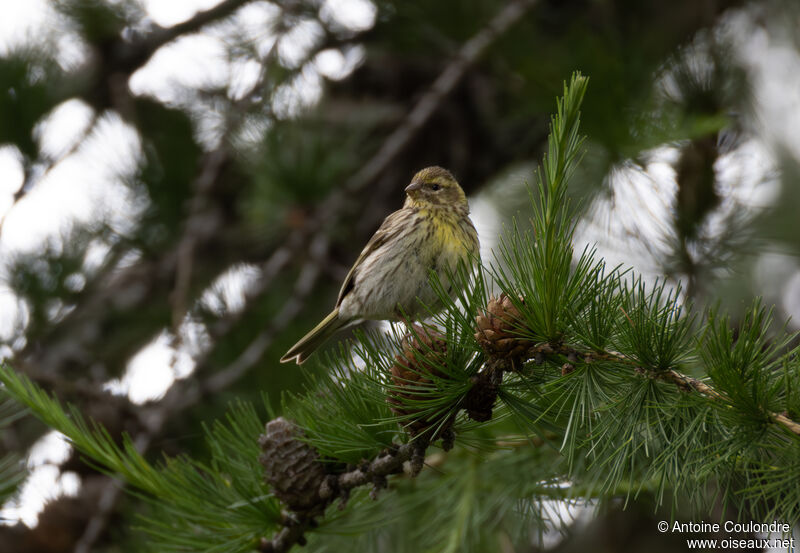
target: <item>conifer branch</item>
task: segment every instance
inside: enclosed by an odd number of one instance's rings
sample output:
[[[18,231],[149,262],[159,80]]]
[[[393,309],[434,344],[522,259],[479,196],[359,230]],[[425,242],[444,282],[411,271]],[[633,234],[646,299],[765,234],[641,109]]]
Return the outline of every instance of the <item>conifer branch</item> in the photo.
[[[416,476],[421,468],[427,442],[417,440],[383,452],[370,461],[366,461],[356,468],[339,474],[328,474],[320,485],[316,497],[316,503],[284,517],[284,526],[270,539],[261,539],[259,551],[275,553],[288,551],[293,545],[305,543],[304,533],[315,526],[314,517],[319,516],[329,504],[337,498],[342,500],[342,506],[346,502],[351,490],[359,486],[373,485],[373,498],[379,488],[386,487],[386,476],[404,472],[404,464],[411,460],[410,476]],[[491,382],[475,378],[474,387],[468,394],[483,386],[489,385],[493,387],[502,383],[502,373],[517,370],[526,362],[541,364],[546,360],[557,361],[566,360],[562,365],[562,374],[568,374],[575,370],[575,364],[582,362],[588,364],[598,362],[620,363],[630,367],[635,374],[675,384],[683,392],[695,391],[713,400],[724,400],[724,396],[710,385],[699,379],[685,375],[674,369],[665,370],[645,369],[635,360],[619,352],[609,351],[583,350],[564,343],[552,343],[544,342],[528,347],[523,353],[518,349],[513,349],[516,355],[511,358],[503,352],[487,352],[480,375],[492,374]],[[784,414],[770,413],[771,420],[800,436],[800,425]],[[484,422],[491,419],[491,410],[488,418],[478,420]],[[464,402],[461,408],[468,408]],[[531,442],[536,446],[542,443]]]
[[[714,386],[675,370],[698,352],[692,346],[693,319],[663,284],[650,291],[640,281],[624,285],[616,271],[607,277],[589,252],[574,263],[571,213],[567,208],[565,184],[579,157],[578,110],[587,82],[577,74],[559,104],[540,181],[534,239],[516,234],[504,246],[509,273],[492,273],[505,294],[487,301],[482,267],[473,286],[464,279],[459,305],[438,287],[448,311],[439,320],[447,334],[412,327],[410,336],[387,338],[403,351],[398,355],[382,341],[359,338],[357,351],[368,367],[357,367],[344,349],[327,381],[284,407],[298,425],[281,418],[271,420],[260,442],[267,483],[260,481],[253,438],[262,424],[253,413],[235,412],[226,428],[210,434],[214,462],[200,466],[187,461],[184,471],[156,471],[143,459],[140,439],[158,432],[170,411],[195,402],[203,391],[179,399],[173,388],[156,411],[157,420],[136,440],[117,447],[106,433],[92,430],[77,414],[75,423],[50,398],[9,371],[0,369],[0,377],[15,397],[23,399],[45,421],[69,435],[78,448],[144,490],[208,521],[207,499],[228,492],[223,510],[233,506],[261,507],[246,524],[235,520],[230,527],[245,540],[239,547],[280,553],[305,542],[305,535],[337,498],[344,506],[354,488],[373,485],[372,496],[387,485],[387,477],[405,472],[415,477],[422,468],[427,447],[436,435],[443,438],[462,409],[478,424],[490,420],[498,395],[509,411],[514,411],[544,434],[549,424],[564,440],[561,452],[569,462],[588,444],[594,457],[586,467],[588,487],[577,493],[600,498],[617,492],[623,476],[631,476],[627,489],[638,490],[655,475],[660,485],[680,489],[708,478],[707,474],[677,477],[671,468],[688,466],[683,461],[696,424],[707,422],[704,409],[690,409],[689,421],[670,422],[654,431],[646,405],[667,412],[676,394],[669,385],[631,386],[657,395],[619,393],[640,376],[666,382],[728,407],[759,423],[768,418],[799,436],[799,425],[787,415],[763,410],[762,396],[753,401],[735,387],[752,382],[755,392],[785,353],[789,339],[770,341],[765,335],[770,322],[764,310],[755,311],[734,341],[726,319],[714,326],[711,316],[699,351]],[[772,474],[745,464],[770,449],[767,443],[742,464],[731,464],[721,454],[710,472],[721,468],[766,480],[758,499],[780,499],[774,510],[790,517],[797,502],[777,486],[796,481],[791,465],[779,459]],[[615,380],[583,386],[575,365],[611,364]],[[561,378],[532,379],[526,363],[543,364],[561,364]],[[706,433],[711,441],[740,429],[732,418]],[[318,210],[317,224],[295,244],[299,246],[326,227],[325,212]],[[408,444],[394,445],[399,422],[412,438]],[[207,481],[208,485],[198,502],[192,492]],[[534,387],[544,389],[542,406],[536,404]],[[728,447],[740,458],[742,438]],[[205,526],[199,523],[179,539],[194,535]],[[590,478],[607,469],[603,482],[596,484]],[[640,470],[642,454],[655,469]],[[610,416],[602,407],[621,407]],[[514,397],[512,386],[519,386],[523,395]],[[526,499],[540,492],[525,488]],[[233,366],[229,377],[244,369]],[[659,398],[668,389],[668,402]],[[308,292],[300,283],[296,293]],[[279,500],[286,509],[281,518]]]
[[[713,400],[724,400],[724,396],[705,381],[684,374],[674,369],[663,371],[642,368],[638,363],[619,352],[609,352],[583,351],[565,344],[542,343],[529,348],[523,357],[525,361],[534,361],[541,365],[543,356],[554,355],[566,357],[567,361],[561,368],[568,373],[575,368],[573,364],[579,360],[588,363],[599,361],[609,361],[626,364],[632,367],[637,374],[673,383],[683,392],[694,391]],[[768,412],[771,421],[784,427],[792,433],[800,436],[800,424],[783,413]],[[503,362],[508,364],[508,360]]]
[[[266,433],[259,439],[264,451],[261,457],[269,481],[278,497],[292,510],[283,517],[283,526],[271,539],[263,538],[259,544],[259,551],[267,553],[282,553],[289,550],[294,544],[305,544],[304,532],[315,525],[314,517],[322,515],[326,507],[337,499],[341,499],[340,508],[344,507],[353,489],[361,486],[372,485],[371,497],[376,498],[378,490],[387,487],[386,476],[407,472],[412,477],[417,476],[423,467],[428,440],[419,439],[386,450],[370,461],[366,461],[351,470],[341,473],[324,475],[315,450],[300,440],[301,432],[290,422],[280,416],[266,424]]]
[[[673,382],[682,389],[690,388],[708,397],[718,400],[723,399],[723,396],[716,390],[705,382],[696,378],[685,375],[675,370],[671,370],[661,375],[663,379]],[[783,426],[791,432],[800,436],[800,423],[794,421],[786,415],[781,413],[769,412],[768,414],[772,422]]]

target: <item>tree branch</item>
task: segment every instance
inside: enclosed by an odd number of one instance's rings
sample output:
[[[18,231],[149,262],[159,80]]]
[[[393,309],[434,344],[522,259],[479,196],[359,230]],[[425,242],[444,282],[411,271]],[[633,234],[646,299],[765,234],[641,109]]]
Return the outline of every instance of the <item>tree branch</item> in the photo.
[[[413,477],[418,475],[424,465],[424,456],[428,443],[423,440],[417,440],[399,446],[393,450],[388,450],[374,459],[350,471],[335,475],[330,475],[320,486],[319,497],[322,503],[309,511],[314,513],[338,498],[346,501],[352,488],[373,484],[376,490],[385,486],[387,476],[406,472],[405,463],[409,460],[408,473]],[[305,543],[304,531],[314,526],[314,517],[300,513],[293,513],[284,519],[284,527],[270,539],[262,538],[258,551],[265,553],[285,553],[295,544]]]
[[[683,374],[674,370],[670,370],[662,374],[663,379],[674,383],[682,389],[690,388],[710,398],[717,400],[724,400],[724,397],[716,390],[703,381]],[[783,426],[791,432],[800,436],[800,424],[790,419],[787,415],[771,412],[767,412],[773,422]]]
[[[117,54],[108,73],[113,73],[119,71],[129,74],[146,63],[158,49],[182,35],[193,33],[206,25],[227,17],[246,4],[254,0],[225,0],[215,6],[206,10],[198,12],[188,20],[166,28],[160,26],[144,37],[133,43],[123,46]]]
[[[567,371],[571,370],[571,364],[580,359],[588,363],[595,361],[609,361],[622,363],[631,367],[637,374],[673,383],[682,391],[695,391],[708,398],[719,401],[724,401],[725,397],[705,381],[684,374],[676,370],[657,371],[643,368],[637,363],[621,353],[612,351],[606,352],[582,351],[565,344],[555,344],[543,343],[529,348],[524,356],[528,360],[541,361],[543,355],[559,355],[568,357],[568,363],[564,364]],[[768,412],[771,421],[800,436],[800,424],[784,414],[772,412]]]
[[[271,322],[247,347],[234,361],[224,369],[209,376],[202,384],[202,394],[212,394],[226,388],[237,380],[254,366],[273,342],[274,338],[294,320],[300,313],[304,305],[304,301],[313,289],[321,271],[329,246],[327,235],[321,233],[316,236],[310,248],[311,255],[301,271],[291,295]]]
[[[176,249],[175,283],[172,293],[172,323],[174,331],[177,331],[182,323],[187,310],[189,292],[191,281],[193,261],[197,243],[201,241],[207,233],[204,229],[208,227],[206,214],[207,200],[209,194],[217,180],[224,164],[228,158],[227,148],[222,143],[219,147],[205,156],[200,173],[193,183],[194,192],[189,205],[189,213],[186,219],[184,231]]]
[[[373,495],[381,488],[386,486],[386,476],[404,472],[404,463],[411,460],[410,475],[415,477],[423,467],[424,454],[429,442],[416,440],[386,451],[374,459],[347,472],[328,476],[320,485],[317,504],[302,512],[294,512],[285,518],[284,527],[275,534],[272,539],[262,539],[258,550],[265,553],[285,553],[295,544],[305,544],[304,532],[315,525],[314,519],[330,503],[339,497],[345,502],[353,488],[370,484],[374,486]],[[540,365],[548,355],[568,359],[561,368],[566,374],[574,370],[574,364],[581,360],[586,363],[601,361],[622,363],[632,368],[637,374],[674,383],[683,391],[693,390],[715,400],[724,400],[724,396],[703,381],[683,374],[675,370],[661,371],[643,369],[631,359],[618,352],[583,351],[562,343],[541,343],[530,347],[520,355],[520,359],[531,360]],[[501,376],[503,372],[519,365],[508,358],[489,354],[484,365],[486,371]],[[783,414],[770,413],[772,420],[800,436],[800,425]],[[541,445],[541,441],[533,445]]]
[[[376,153],[345,185],[350,189],[357,190],[371,182],[381,174],[404,148],[438,108],[441,103],[460,81],[467,71],[496,39],[502,35],[515,23],[535,4],[537,0],[515,0],[507,4],[489,23],[462,45],[457,54],[420,99],[399,127],[386,139],[381,147]]]

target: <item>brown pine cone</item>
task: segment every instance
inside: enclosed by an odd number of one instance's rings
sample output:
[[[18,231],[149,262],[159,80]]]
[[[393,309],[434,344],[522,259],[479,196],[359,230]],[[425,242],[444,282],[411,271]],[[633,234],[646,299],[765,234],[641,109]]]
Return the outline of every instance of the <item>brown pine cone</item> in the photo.
[[[259,459],[265,470],[265,478],[272,487],[273,493],[293,511],[308,511],[325,504],[319,496],[319,488],[326,476],[323,466],[318,460],[318,454],[312,447],[299,439],[301,431],[292,423],[281,416],[268,422],[266,426],[266,431],[258,440],[263,452]]]
[[[434,381],[428,376],[445,377],[434,365],[445,363],[447,345],[443,335],[438,331],[418,325],[413,325],[418,338],[409,332],[403,339],[401,352],[395,356],[395,362],[391,368],[392,383],[405,391],[393,388],[388,391],[387,401],[396,415],[411,416],[420,411],[404,404],[403,400],[424,399],[428,398]],[[417,419],[408,417],[401,422],[412,437],[420,434],[432,427],[438,426],[442,421],[441,417],[435,417],[431,420],[421,417]],[[434,440],[452,425],[452,418],[440,427],[436,435],[429,438]]]
[[[519,329],[522,322],[522,315],[507,295],[503,293],[499,298],[492,296],[489,301],[484,312],[476,317],[477,329],[475,333],[475,338],[489,355],[505,358],[511,358],[521,355],[532,345],[530,341],[519,335]]]
[[[488,370],[471,377],[472,386],[465,397],[464,407],[470,419],[480,422],[485,422],[491,420],[494,406],[498,395],[498,386],[502,378],[502,371],[492,370]]]

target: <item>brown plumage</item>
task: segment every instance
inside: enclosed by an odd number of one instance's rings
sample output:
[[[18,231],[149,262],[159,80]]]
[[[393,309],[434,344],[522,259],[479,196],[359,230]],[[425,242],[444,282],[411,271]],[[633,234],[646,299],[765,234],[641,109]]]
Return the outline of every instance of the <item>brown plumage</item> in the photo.
[[[388,216],[368,242],[346,277],[339,293],[334,310],[282,357],[281,362],[295,361],[300,364],[336,331],[364,320],[402,320],[404,315],[412,320],[427,312],[426,307],[434,311],[441,309],[441,300],[429,284],[430,271],[434,271],[445,286],[449,286],[446,273],[455,271],[460,263],[473,263],[479,255],[479,245],[477,233],[469,217],[469,209],[465,194],[451,173],[440,167],[429,167],[418,172],[406,188],[406,199],[402,208]]]

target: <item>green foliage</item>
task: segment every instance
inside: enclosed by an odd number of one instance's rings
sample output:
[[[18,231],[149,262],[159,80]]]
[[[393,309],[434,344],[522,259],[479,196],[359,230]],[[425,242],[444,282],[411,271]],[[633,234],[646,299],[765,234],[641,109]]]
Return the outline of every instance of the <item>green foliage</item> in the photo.
[[[399,431],[397,424],[391,421],[391,413],[380,388],[376,383],[383,382],[385,373],[377,366],[369,363],[364,367],[357,366],[355,360],[343,348],[337,353],[327,358],[332,369],[309,379],[309,386],[303,394],[287,396],[284,408],[287,416],[302,428],[308,440],[324,458],[345,463],[355,463],[374,456],[383,449],[390,446]],[[364,348],[373,349],[368,338],[364,337],[360,342]]]
[[[622,351],[630,354],[631,358],[644,367],[657,370],[664,370],[679,366],[691,350],[689,342],[694,316],[685,314],[691,308],[684,306],[680,298],[681,292],[680,285],[671,290],[664,282],[656,282],[652,290],[648,290],[641,278],[635,278],[631,284],[624,284],[620,293],[624,299],[619,307],[625,319],[621,322],[616,347]]]
[[[435,452],[419,479],[393,477],[377,505],[360,489],[341,514],[333,504],[309,539],[313,550],[471,550],[530,549],[547,500],[567,495],[596,504],[621,497],[641,505],[706,506],[715,492],[742,512],[797,517],[797,438],[776,420],[782,415],[800,421],[800,385],[794,352],[764,315],[741,313],[763,285],[748,265],[769,251],[797,252],[797,156],[778,151],[781,185],[752,195],[774,205],[757,218],[742,209],[719,222],[730,202],[750,202],[747,186],[729,188],[712,161],[732,152],[729,168],[760,143],[789,144],[773,125],[759,125],[753,112],[776,106],[756,104],[746,88],[762,82],[798,43],[793,23],[797,1],[727,2],[699,12],[695,0],[632,2],[376,1],[376,25],[365,33],[346,27],[334,2],[224,2],[169,30],[158,27],[138,0],[61,0],[47,4],[35,28],[14,24],[0,62],[0,144],[25,170],[25,195],[0,222],[11,245],[22,215],[82,170],[102,170],[117,161],[123,135],[137,151],[139,174],[110,177],[109,186],[89,186],[87,199],[106,198],[120,176],[132,184],[124,194],[72,224],[85,229],[44,244],[32,255],[5,257],[0,293],[19,308],[12,332],[2,333],[3,350],[76,402],[130,366],[129,360],[155,338],[178,348],[176,370],[190,353],[198,369],[172,391],[198,386],[202,403],[171,411],[165,422],[141,431],[156,476],[167,465],[153,462],[153,452],[181,450],[196,471],[171,488],[114,513],[100,539],[126,551],[137,547],[117,536],[134,514],[149,513],[139,526],[158,534],[141,549],[172,550],[252,549],[254,536],[270,535],[277,525],[254,523],[258,509],[226,507],[265,494],[254,441],[262,428],[237,406],[222,427],[237,437],[215,434],[204,444],[200,423],[218,418],[231,398],[254,399],[262,389],[298,421],[334,471],[405,441],[416,416],[455,422],[456,448],[445,457]],[[354,348],[317,363],[302,393],[303,371],[277,366],[277,357],[327,308],[340,278],[382,216],[398,206],[403,184],[419,167],[436,163],[454,172],[474,202],[476,223],[485,223],[488,202],[502,223],[524,208],[496,253],[434,321],[446,338],[447,355],[421,383],[400,383],[387,374],[401,346],[401,336],[357,335]],[[640,270],[668,275],[666,282],[641,279],[602,258],[604,232],[634,224],[644,213],[593,209],[585,220],[599,249],[572,244],[576,217],[598,191],[619,200],[615,164],[670,179],[660,152],[693,150],[709,147],[694,188],[683,186],[676,163],[677,205],[653,250],[674,249]],[[532,348],[503,377],[491,422],[468,421],[463,408],[477,378],[498,362],[473,337],[475,321],[498,291],[505,291],[523,314],[513,334]],[[208,84],[175,73],[156,86],[179,89],[176,104],[148,96],[149,80],[190,42],[213,54],[198,71],[229,62]],[[82,97],[77,113],[91,107],[99,124],[78,135],[39,126],[60,102]],[[552,124],[544,165],[538,176],[530,170],[543,148],[551,104],[563,77],[577,67],[593,77],[589,96],[571,82]],[[220,283],[220,302],[205,302],[208,282],[243,265],[250,284],[262,265],[262,277],[243,299],[230,279]],[[525,5],[531,9],[507,31],[487,24],[499,12]],[[135,453],[95,447],[96,463],[138,464]],[[117,449],[116,423],[159,412],[156,401],[107,420]],[[669,380],[676,370],[714,386],[719,398]],[[355,70],[343,79],[325,77],[340,51]],[[14,428],[21,444],[31,443],[43,426],[31,422]],[[693,312],[685,299],[725,302],[714,313]],[[490,43],[477,60],[462,48],[472,36]],[[346,186],[378,166],[380,175],[356,191]],[[94,221],[108,215],[124,224],[95,233]],[[204,151],[211,126],[223,138],[220,150]],[[725,56],[747,51],[754,36],[766,56]],[[638,266],[638,250],[619,249],[627,264]],[[578,103],[588,151],[584,158],[578,132]],[[89,205],[72,197],[58,215]],[[490,223],[480,228],[483,244],[494,242]],[[322,91],[317,108],[294,110]],[[446,95],[437,86],[462,71]],[[497,183],[495,196],[482,195],[487,183]],[[683,293],[671,284],[688,274]],[[716,286],[730,280],[737,294]],[[660,146],[655,166],[647,151]],[[294,92],[303,99],[289,109]],[[134,209],[117,213],[121,201]]]
[[[258,461],[259,451],[256,438],[264,426],[251,405],[234,404],[225,423],[219,422],[206,431],[210,462],[204,463],[184,457],[166,458],[155,465],[141,455],[136,444],[125,435],[119,445],[106,430],[85,418],[74,408],[64,409],[58,401],[27,379],[4,365],[0,365],[0,379],[9,395],[24,404],[47,425],[66,435],[71,444],[101,470],[124,479],[152,502],[154,513],[145,521],[144,528],[158,544],[159,551],[250,552],[260,536],[271,533],[277,525],[280,513],[279,505],[262,479],[262,468]]]
[[[797,521],[800,437],[780,423],[778,413],[797,414],[800,365],[792,336],[776,335],[771,328],[771,313],[756,303],[735,332],[727,318],[712,310],[702,317],[693,313],[678,288],[661,281],[649,284],[618,267],[610,270],[591,248],[575,256],[572,240],[576,221],[566,191],[581,155],[580,108],[588,82],[577,73],[566,87],[552,121],[547,153],[531,194],[533,215],[529,233],[517,223],[501,244],[499,261],[472,274],[464,268],[449,277],[461,291],[452,299],[441,281],[432,281],[447,309],[434,317],[447,345],[445,352],[426,346],[410,352],[418,379],[397,380],[391,369],[409,349],[405,333],[357,333],[351,352],[344,348],[322,360],[327,372],[309,377],[305,392],[285,395],[282,410],[302,428],[304,440],[315,448],[331,474],[362,463],[411,438],[402,430],[418,419],[439,421],[434,433],[454,418],[458,446],[440,466],[415,480],[396,478],[377,504],[367,503],[364,492],[355,492],[346,514],[329,505],[321,526],[311,532],[310,545],[319,552],[342,546],[337,535],[359,534],[365,549],[399,538],[413,550],[476,551],[497,549],[502,536],[513,544],[529,544],[543,526],[548,500],[599,502],[619,498],[692,508],[706,514],[716,492],[744,515]],[[26,404],[42,421],[68,435],[74,446],[108,472],[119,475],[153,501],[153,514],[142,523],[158,550],[246,551],[279,527],[279,506],[262,480],[257,439],[263,423],[250,405],[236,404],[225,421],[206,429],[209,462],[180,457],[153,464],[143,457],[127,437],[118,445],[105,430],[84,420],[75,409],[65,413],[59,403],[5,366],[0,377],[10,395]],[[516,365],[482,350],[474,336],[474,318],[482,313],[494,284],[508,294],[520,314],[512,333],[530,347]],[[480,424],[466,420],[462,410],[477,381],[499,367],[506,371],[496,390],[498,400],[491,423]],[[680,373],[689,371],[711,380],[692,380]]]
[[[147,99],[138,99],[136,103],[137,120],[143,139],[143,151],[144,155],[139,168],[138,178],[145,186],[151,202],[149,208],[150,221],[145,223],[146,235],[151,245],[157,245],[177,231],[176,225],[182,220],[181,216],[187,208],[187,201],[192,190],[192,184],[200,169],[198,163],[201,150],[195,140],[192,123],[188,115],[180,110],[166,107],[161,103]]]
[[[152,492],[153,513],[146,517],[144,528],[158,542],[160,550],[171,551],[242,552],[251,551],[260,538],[272,530],[280,518],[280,508],[263,479],[263,471],[258,459],[260,452],[256,438],[263,430],[263,423],[251,404],[235,403],[223,421],[216,421],[205,433],[211,459],[208,465],[184,458],[168,459],[159,469],[163,474],[162,487]]]
[[[36,51],[18,51],[7,57],[0,58],[0,80],[3,84],[0,94],[0,144],[9,143],[16,145],[23,154],[34,158],[39,150],[33,135],[33,129],[36,123],[54,106],[48,81],[53,78],[54,64],[49,58]]]
[[[583,310],[586,298],[584,283],[596,271],[591,252],[585,252],[574,270],[572,240],[574,225],[566,192],[566,185],[580,158],[582,139],[579,134],[580,107],[589,80],[576,73],[564,90],[564,98],[557,101],[557,112],[552,118],[547,153],[537,174],[537,195],[531,198],[535,206],[531,231],[522,231],[515,225],[510,235],[504,236],[499,249],[503,263],[494,272],[499,285],[525,317],[526,326],[532,333],[530,337],[535,341],[558,341],[565,331],[574,312]],[[525,304],[519,299],[520,295],[525,299]]]
[[[16,453],[8,453],[0,458],[0,504],[4,504],[16,492],[19,485],[24,479],[26,474],[23,461]],[[4,390],[0,390],[0,431],[2,431],[24,415],[25,411],[21,408],[19,404],[7,395]]]
[[[565,493],[553,476],[560,470],[558,453],[551,448],[530,446],[526,441],[516,447],[498,447],[492,442],[493,451],[488,458],[465,450],[456,450],[434,462],[435,466],[413,480],[400,478],[393,482],[391,491],[382,493],[376,501],[370,501],[328,519],[329,514],[308,542],[312,551],[331,552],[349,549],[356,551],[375,551],[388,544],[398,553],[417,551],[434,552],[479,552],[497,550],[503,542],[521,547],[534,541],[548,522],[555,522],[557,528],[561,526],[557,521],[548,521],[549,514],[542,508],[551,500],[564,498]],[[487,478],[487,463],[491,464],[491,478]],[[362,502],[365,498],[356,496],[355,501]]]
[[[617,268],[607,272],[605,262],[594,262],[585,252],[581,258],[581,262],[592,267],[586,271],[581,292],[583,298],[576,302],[584,307],[574,310],[570,324],[569,333],[574,336],[578,342],[595,351],[605,351],[614,338],[619,322],[620,309],[624,296],[615,292],[622,287],[621,280],[624,276]]]
[[[773,335],[769,332],[773,322],[772,309],[768,310],[757,300],[745,315],[737,330],[732,330],[728,316],[722,315],[713,310],[709,312],[707,329],[702,341],[700,352],[716,390],[724,394],[730,407],[741,414],[744,419],[770,421],[769,413],[783,410],[786,405],[783,397],[793,388],[792,376],[797,377],[796,372],[788,369],[795,364],[794,360],[786,357],[785,352],[795,340],[796,334]]]

